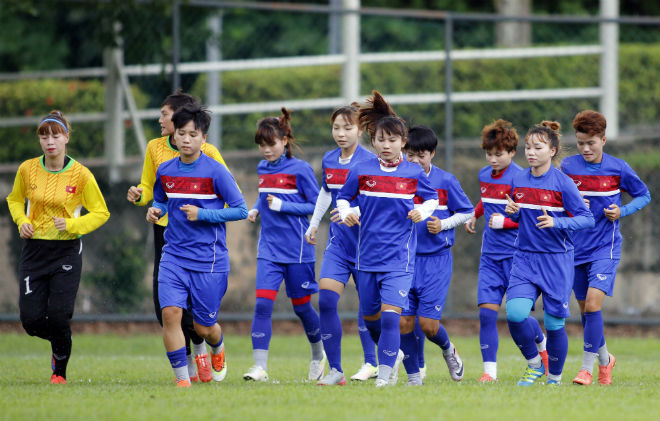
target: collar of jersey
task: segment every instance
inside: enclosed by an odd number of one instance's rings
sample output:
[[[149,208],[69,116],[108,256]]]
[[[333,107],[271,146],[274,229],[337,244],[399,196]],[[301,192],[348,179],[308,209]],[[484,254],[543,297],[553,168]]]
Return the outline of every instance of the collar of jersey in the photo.
[[[39,161],[41,166],[46,172],[54,174],[58,174],[63,172],[67,170],[73,165],[74,161],[74,159],[73,159],[67,155],[65,157],[65,162],[68,157],[68,163],[66,163],[62,169],[58,171],[54,171],[48,170],[45,166],[45,155],[42,155],[42,156]]]
[[[174,147],[171,143],[171,141],[172,135],[168,135],[166,138],[166,143],[168,147],[172,150],[176,152],[179,152],[177,148]]]
[[[185,163],[179,158],[177,167],[180,171],[185,172],[192,172],[201,158],[203,154],[202,152],[199,157],[194,161],[191,163]]]
[[[269,161],[268,164],[269,166],[274,167],[275,167],[282,163],[286,158],[286,153],[283,153],[278,159],[272,162]]]

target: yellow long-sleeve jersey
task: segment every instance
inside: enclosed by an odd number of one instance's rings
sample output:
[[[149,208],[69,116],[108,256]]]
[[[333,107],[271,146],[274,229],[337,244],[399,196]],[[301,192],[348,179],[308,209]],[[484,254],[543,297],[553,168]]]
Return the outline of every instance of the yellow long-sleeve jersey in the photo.
[[[25,161],[19,167],[11,193],[6,197],[12,217],[19,229],[25,223],[32,224],[34,231],[32,239],[59,240],[70,240],[75,239],[96,229],[102,225],[109,219],[110,215],[103,196],[94,177],[89,169],[71,158],[62,170],[53,173],[45,168],[42,156]],[[53,217],[66,218],[66,231],[59,231],[54,225]],[[83,216],[79,216],[83,206],[89,212]]]
[[[148,142],[144,160],[141,181],[137,188],[142,188],[142,194],[139,200],[133,203],[139,206],[145,206],[153,200],[153,190],[156,179],[156,173],[159,166],[164,162],[177,157],[180,155],[179,151],[173,148],[170,142],[170,136],[159,137]],[[216,147],[208,143],[203,143],[201,149],[203,153],[226,166],[225,161]],[[166,213],[156,224],[167,227],[168,218]]]

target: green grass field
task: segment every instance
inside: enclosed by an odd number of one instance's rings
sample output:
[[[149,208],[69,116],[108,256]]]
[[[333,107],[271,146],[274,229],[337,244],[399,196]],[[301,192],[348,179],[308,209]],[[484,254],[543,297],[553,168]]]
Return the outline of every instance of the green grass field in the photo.
[[[69,365],[67,386],[50,385],[50,349],[48,343],[22,334],[2,334],[0,340],[0,420],[37,419],[94,419],[113,420],[136,419],[162,420],[231,419],[353,419],[388,420],[440,419],[557,420],[660,420],[660,339],[608,338],[608,347],[617,357],[613,386],[572,386],[571,381],[581,365],[581,340],[572,336],[562,384],[558,389],[540,384],[527,389],[514,386],[524,368],[522,357],[508,336],[501,335],[499,356],[499,383],[483,385],[476,381],[483,371],[477,337],[453,337],[466,366],[465,378],[460,384],[451,381],[439,350],[428,341],[426,347],[428,376],[423,387],[407,387],[405,371],[401,367],[399,384],[394,388],[375,389],[372,382],[322,388],[305,381],[310,350],[303,336],[277,336],[272,339],[269,365],[270,383],[246,383],[241,376],[252,363],[250,337],[227,335],[225,340],[229,373],[223,383],[196,384],[190,389],[177,389],[159,336],[78,335],[74,337],[74,354]],[[348,378],[361,364],[361,350],[357,336],[349,335],[344,338],[343,366]]]

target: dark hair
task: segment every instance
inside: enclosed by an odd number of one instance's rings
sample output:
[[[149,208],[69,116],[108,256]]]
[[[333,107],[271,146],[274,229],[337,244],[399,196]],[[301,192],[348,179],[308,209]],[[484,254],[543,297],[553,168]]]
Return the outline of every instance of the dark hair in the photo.
[[[186,105],[200,105],[199,99],[189,94],[185,93],[179,88],[176,92],[166,97],[160,107],[168,106],[175,112],[182,107]]]
[[[360,103],[354,102],[347,106],[342,106],[334,110],[331,116],[330,121],[332,123],[334,123],[337,117],[341,115],[349,122],[353,124],[359,124],[359,115]]]
[[[607,123],[605,118],[601,113],[591,110],[585,110],[578,113],[575,117],[572,124],[575,131],[587,134],[589,136],[597,136],[601,137],[605,135]]]
[[[300,147],[295,142],[295,140],[290,123],[291,119],[291,112],[284,107],[281,107],[282,115],[279,117],[266,117],[259,120],[257,124],[257,130],[255,134],[255,143],[259,145],[266,144],[270,146],[274,145],[277,138],[283,140],[285,136],[287,138],[286,151],[287,158],[292,158],[292,146],[295,146],[297,150],[301,151]]]
[[[65,135],[71,132],[71,128],[70,124],[68,120],[61,111],[57,110],[52,110],[48,115],[42,118],[37,128],[37,135],[46,135],[51,133],[56,134],[57,133]]]
[[[481,148],[486,151],[493,149],[502,150],[509,152],[515,151],[519,140],[519,137],[516,129],[512,127],[512,123],[503,119],[499,119],[485,126],[482,131],[482,143]]]
[[[438,140],[436,135],[433,130],[426,126],[422,125],[417,125],[408,129],[408,140],[404,147],[405,151],[422,152],[426,151],[433,152],[437,149]]]
[[[204,107],[198,104],[187,104],[175,111],[172,117],[172,121],[175,129],[179,129],[186,125],[188,122],[193,121],[195,129],[201,130],[204,135],[207,135],[211,120],[211,116],[209,111]]]
[[[373,97],[367,99],[368,105],[362,106],[359,111],[359,120],[361,128],[367,131],[373,141],[377,131],[382,130],[389,134],[395,135],[399,135],[403,138],[407,138],[407,130],[405,121],[398,116],[378,91],[374,90]]]
[[[525,143],[532,137],[540,137],[545,143],[549,142],[549,148],[556,148],[556,153],[552,158],[554,159],[558,157],[561,151],[560,140],[561,135],[559,131],[561,126],[559,122],[555,121],[542,121],[542,122],[529,130],[525,138]]]

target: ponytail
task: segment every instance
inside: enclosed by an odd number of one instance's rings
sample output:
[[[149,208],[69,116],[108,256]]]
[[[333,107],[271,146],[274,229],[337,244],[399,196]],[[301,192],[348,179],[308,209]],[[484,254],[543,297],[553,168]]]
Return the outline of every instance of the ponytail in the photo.
[[[556,121],[549,121],[545,120],[529,130],[525,138],[526,143],[531,137],[537,137],[545,143],[549,143],[550,148],[555,148],[556,152],[552,159],[559,157],[561,150],[560,140],[561,134],[559,131],[561,127],[560,123]]]
[[[378,91],[374,90],[373,96],[367,100],[367,105],[361,107],[359,111],[359,122],[362,129],[367,131],[373,141],[377,131],[380,129],[385,131],[390,134],[399,135],[403,138],[407,138],[407,130],[405,121],[399,117]]]

